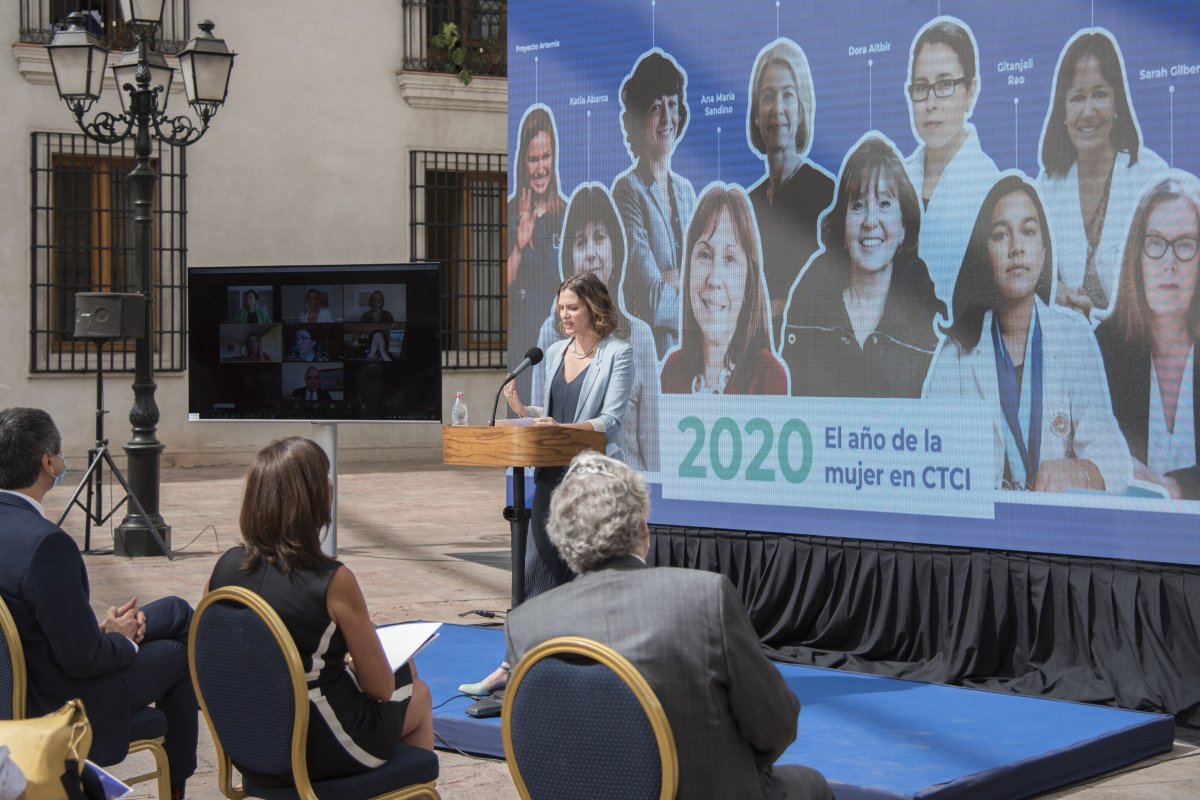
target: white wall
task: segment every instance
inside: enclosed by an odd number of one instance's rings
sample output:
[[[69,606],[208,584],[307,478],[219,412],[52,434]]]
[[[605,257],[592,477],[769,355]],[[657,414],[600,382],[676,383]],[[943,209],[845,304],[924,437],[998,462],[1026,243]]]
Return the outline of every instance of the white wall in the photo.
[[[409,153],[415,149],[497,153],[506,152],[505,81],[478,78],[465,90],[454,76],[429,76],[433,95],[455,98],[458,111],[412,107],[398,83],[403,57],[403,10],[399,0],[364,0],[333,4],[312,0],[267,3],[238,0],[192,0],[191,20],[214,19],[217,32],[237,54],[227,102],[203,140],[187,150],[187,241],[189,266],[392,262],[409,258]],[[56,418],[71,452],[83,452],[93,440],[94,376],[31,376],[28,355],[30,261],[30,134],[35,131],[75,132],[69,114],[46,77],[27,79],[17,67],[37,54],[14,43],[14,58],[0,60],[0,97],[4,97],[6,124],[0,127],[0,182],[11,189],[0,195],[0,293],[11,301],[0,325],[0,406],[34,405],[46,408]],[[308,424],[186,423],[186,376],[159,373],[157,399],[161,412],[158,436],[166,445],[163,464],[245,463],[247,456],[272,437],[308,431]],[[435,424],[375,424],[345,424],[339,430],[340,457],[345,460],[440,459],[440,429]],[[445,418],[455,391],[466,391],[474,422],[484,418],[502,371],[445,371]],[[107,430],[115,445],[128,439],[129,376],[114,374],[106,379]],[[6,4],[0,20],[13,43],[18,39],[18,4]],[[173,112],[187,107],[173,92]],[[117,102],[110,92],[100,105]]]

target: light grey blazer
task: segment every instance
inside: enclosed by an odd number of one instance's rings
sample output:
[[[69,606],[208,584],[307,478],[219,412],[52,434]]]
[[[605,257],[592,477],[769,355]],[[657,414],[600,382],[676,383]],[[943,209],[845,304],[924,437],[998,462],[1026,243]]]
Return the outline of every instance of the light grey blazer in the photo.
[[[631,345],[610,335],[601,340],[594,357],[584,377],[574,418],[576,422],[589,422],[595,430],[606,433],[606,455],[624,460],[623,439],[624,420],[634,379],[633,354]],[[549,405],[550,389],[554,376],[561,367],[568,346],[574,339],[566,339],[553,343],[546,352],[545,378],[541,406],[529,405],[530,416],[545,416]]]
[[[625,463],[639,472],[658,472],[660,467],[659,446],[658,412],[660,397],[660,386],[658,365],[653,337],[649,326],[639,318],[629,316],[628,320],[631,330],[628,342],[633,349],[634,374],[628,407],[624,419],[623,451]],[[561,339],[552,316],[546,319],[540,328],[537,345],[546,352],[553,343]],[[533,375],[531,397],[542,398],[548,373],[538,369]]]
[[[623,556],[579,576],[575,580],[530,599],[510,612],[505,625],[509,662],[515,665],[534,646],[556,636],[581,635],[611,646],[632,662],[651,686],[667,714],[678,752],[680,782],[677,797],[692,800],[752,800],[775,795],[764,773],[796,737],[800,703],[775,666],[763,655],[757,636],[731,583],[723,575],[696,570],[646,566],[634,556]]]
[[[672,229],[669,204],[665,207],[659,203],[652,189],[653,178],[648,167],[640,162],[637,166],[618,177],[614,183],[612,194],[621,216],[628,240],[627,270],[624,285],[625,304],[630,313],[646,321],[653,330],[660,359],[672,345],[678,344],[679,331],[680,291],[662,279],[662,272],[673,269],[682,270],[682,263],[676,262],[676,244],[682,250],[683,242],[677,243]],[[671,186],[681,225],[681,236],[686,240],[688,227],[697,203],[696,192],[689,181],[676,173],[671,172]]]

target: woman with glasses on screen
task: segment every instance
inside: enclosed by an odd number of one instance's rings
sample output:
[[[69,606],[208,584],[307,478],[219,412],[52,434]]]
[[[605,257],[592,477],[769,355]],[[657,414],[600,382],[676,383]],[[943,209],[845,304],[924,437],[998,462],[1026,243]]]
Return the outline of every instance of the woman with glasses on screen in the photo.
[[[983,152],[975,127],[968,122],[979,94],[978,60],[974,37],[964,22],[941,16],[925,26],[915,38],[910,56],[908,95],[912,129],[921,145],[904,161],[907,174],[921,200],[924,211],[919,251],[941,301],[949,302],[959,266],[982,199],[999,174],[994,161]]]
[[[1200,268],[1200,181],[1193,175],[1173,169],[1146,193],[1137,208],[1124,251],[1118,294],[1112,315],[1098,327],[1096,334],[1106,366],[1114,413],[1131,449],[1135,477],[1160,486],[1174,499],[1200,499],[1200,470],[1197,466],[1197,433],[1200,429],[1196,400],[1200,393],[1194,361],[1197,340],[1200,336],[1200,293],[1196,292]]]
[[[1041,146],[1042,171],[1037,179],[1058,251],[1059,280],[1056,289],[1056,303],[1084,314],[1109,309],[1117,286],[1122,250],[1138,198],[1168,167],[1162,159],[1143,145],[1127,88],[1122,57],[1111,34],[1099,29],[1079,33],[1064,49],[1054,83],[1053,100],[1046,119]]]
[[[960,270],[953,297],[953,320],[931,366],[923,394],[930,398],[980,401],[982,411],[990,414],[993,432],[996,488],[1057,492],[1076,490],[1124,492],[1131,477],[1130,454],[1112,413],[1099,350],[1088,323],[1074,313],[1049,306],[1053,276],[1053,258],[1046,218],[1038,193],[1023,176],[1012,174],[1004,176],[985,197]]]

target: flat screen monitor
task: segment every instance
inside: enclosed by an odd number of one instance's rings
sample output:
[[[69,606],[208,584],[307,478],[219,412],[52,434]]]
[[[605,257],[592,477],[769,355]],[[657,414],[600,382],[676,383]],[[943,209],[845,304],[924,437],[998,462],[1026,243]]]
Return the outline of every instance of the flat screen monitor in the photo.
[[[211,267],[189,269],[189,420],[441,421],[441,366],[438,264],[422,264]]]

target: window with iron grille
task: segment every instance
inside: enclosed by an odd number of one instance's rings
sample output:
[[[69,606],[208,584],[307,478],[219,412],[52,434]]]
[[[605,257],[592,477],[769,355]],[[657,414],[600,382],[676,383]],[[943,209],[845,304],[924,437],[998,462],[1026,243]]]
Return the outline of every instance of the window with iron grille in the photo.
[[[506,362],[506,285],[504,276],[507,241],[507,156],[502,154],[457,153],[414,151],[411,155],[411,251],[413,259],[441,262],[442,344],[447,368],[504,366]]]
[[[73,337],[75,292],[139,292],[140,279],[134,252],[134,215],[131,180],[127,177],[135,163],[132,141],[100,146],[80,134],[33,133],[31,141],[31,371],[36,372],[82,372],[95,370],[96,351],[89,340],[77,340]],[[152,165],[159,176],[155,190],[151,231],[155,370],[178,371],[186,368],[185,327],[186,276],[185,197],[186,172],[185,152],[153,140]],[[115,341],[104,348],[105,369],[133,371],[135,342]]]
[[[111,50],[122,51],[132,49],[136,43],[135,37],[125,28],[118,0],[20,0],[20,42],[48,44],[71,12],[80,11],[84,16],[84,24],[87,30],[97,36]],[[154,49],[166,53],[178,53],[190,37],[190,0],[167,0],[164,6],[163,16],[154,38]]]
[[[432,37],[440,32],[444,23],[451,22],[457,26],[465,57],[464,66],[476,75],[507,76],[506,49],[507,0],[403,0],[405,21],[404,70],[457,73],[458,69],[449,64],[447,55],[432,44]]]

